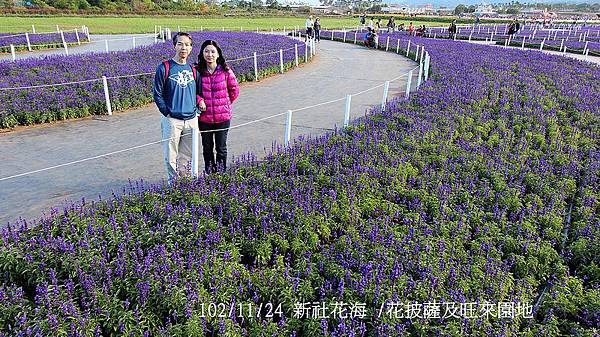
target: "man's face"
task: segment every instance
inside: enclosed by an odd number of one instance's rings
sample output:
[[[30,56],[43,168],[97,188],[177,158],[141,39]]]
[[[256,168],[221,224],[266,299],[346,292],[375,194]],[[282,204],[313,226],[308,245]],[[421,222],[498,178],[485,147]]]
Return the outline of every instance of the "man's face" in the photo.
[[[174,47],[177,56],[182,59],[186,60],[192,50],[192,41],[189,37],[185,36],[177,36],[177,41]]]

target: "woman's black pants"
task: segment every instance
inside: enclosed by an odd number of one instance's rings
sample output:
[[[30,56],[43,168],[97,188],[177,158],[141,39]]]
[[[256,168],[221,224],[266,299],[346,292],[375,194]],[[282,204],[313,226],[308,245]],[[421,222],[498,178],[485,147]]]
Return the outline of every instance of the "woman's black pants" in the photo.
[[[227,158],[227,144],[226,146],[228,130],[230,124],[230,120],[225,122],[212,124],[209,123],[199,122],[199,129],[201,132],[203,155],[205,166],[205,172],[208,173],[215,172],[219,170],[225,171]],[[215,158],[215,149],[216,151],[216,161]],[[212,131],[214,130],[220,130],[218,131]]]

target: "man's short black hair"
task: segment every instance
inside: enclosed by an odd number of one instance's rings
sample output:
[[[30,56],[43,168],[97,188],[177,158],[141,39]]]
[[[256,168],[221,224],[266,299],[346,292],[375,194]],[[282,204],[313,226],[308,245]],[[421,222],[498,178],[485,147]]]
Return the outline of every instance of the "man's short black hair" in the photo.
[[[183,36],[189,37],[190,41],[193,41],[192,37],[189,33],[183,32],[177,32],[173,37],[172,41],[174,46],[177,44],[178,37]]]

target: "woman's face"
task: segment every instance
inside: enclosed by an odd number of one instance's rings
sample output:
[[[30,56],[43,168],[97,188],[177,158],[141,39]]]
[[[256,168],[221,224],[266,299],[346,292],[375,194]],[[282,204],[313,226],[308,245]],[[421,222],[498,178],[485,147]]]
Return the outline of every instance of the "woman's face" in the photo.
[[[215,46],[211,45],[207,45],[204,49],[203,54],[204,60],[209,64],[217,63],[216,62],[219,56],[218,52]]]

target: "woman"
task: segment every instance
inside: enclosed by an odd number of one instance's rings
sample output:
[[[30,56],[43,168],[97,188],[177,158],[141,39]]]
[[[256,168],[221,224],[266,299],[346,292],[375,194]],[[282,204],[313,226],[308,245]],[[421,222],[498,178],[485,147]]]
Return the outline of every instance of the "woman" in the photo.
[[[232,104],[239,95],[239,87],[234,73],[226,63],[221,49],[215,40],[206,40],[201,47],[196,66],[200,76],[197,82],[197,103],[201,113],[199,117],[199,127],[201,134],[205,169],[207,173],[226,169],[227,151],[226,140],[232,114]],[[214,150],[216,148],[216,161]]]
[[[318,17],[316,17],[314,24],[314,28],[313,33],[314,31],[314,37],[317,42],[320,42],[320,33],[321,27],[320,18]]]
[[[394,31],[395,27],[394,17],[390,17],[388,21],[386,27],[387,25],[387,32],[388,34]]]

